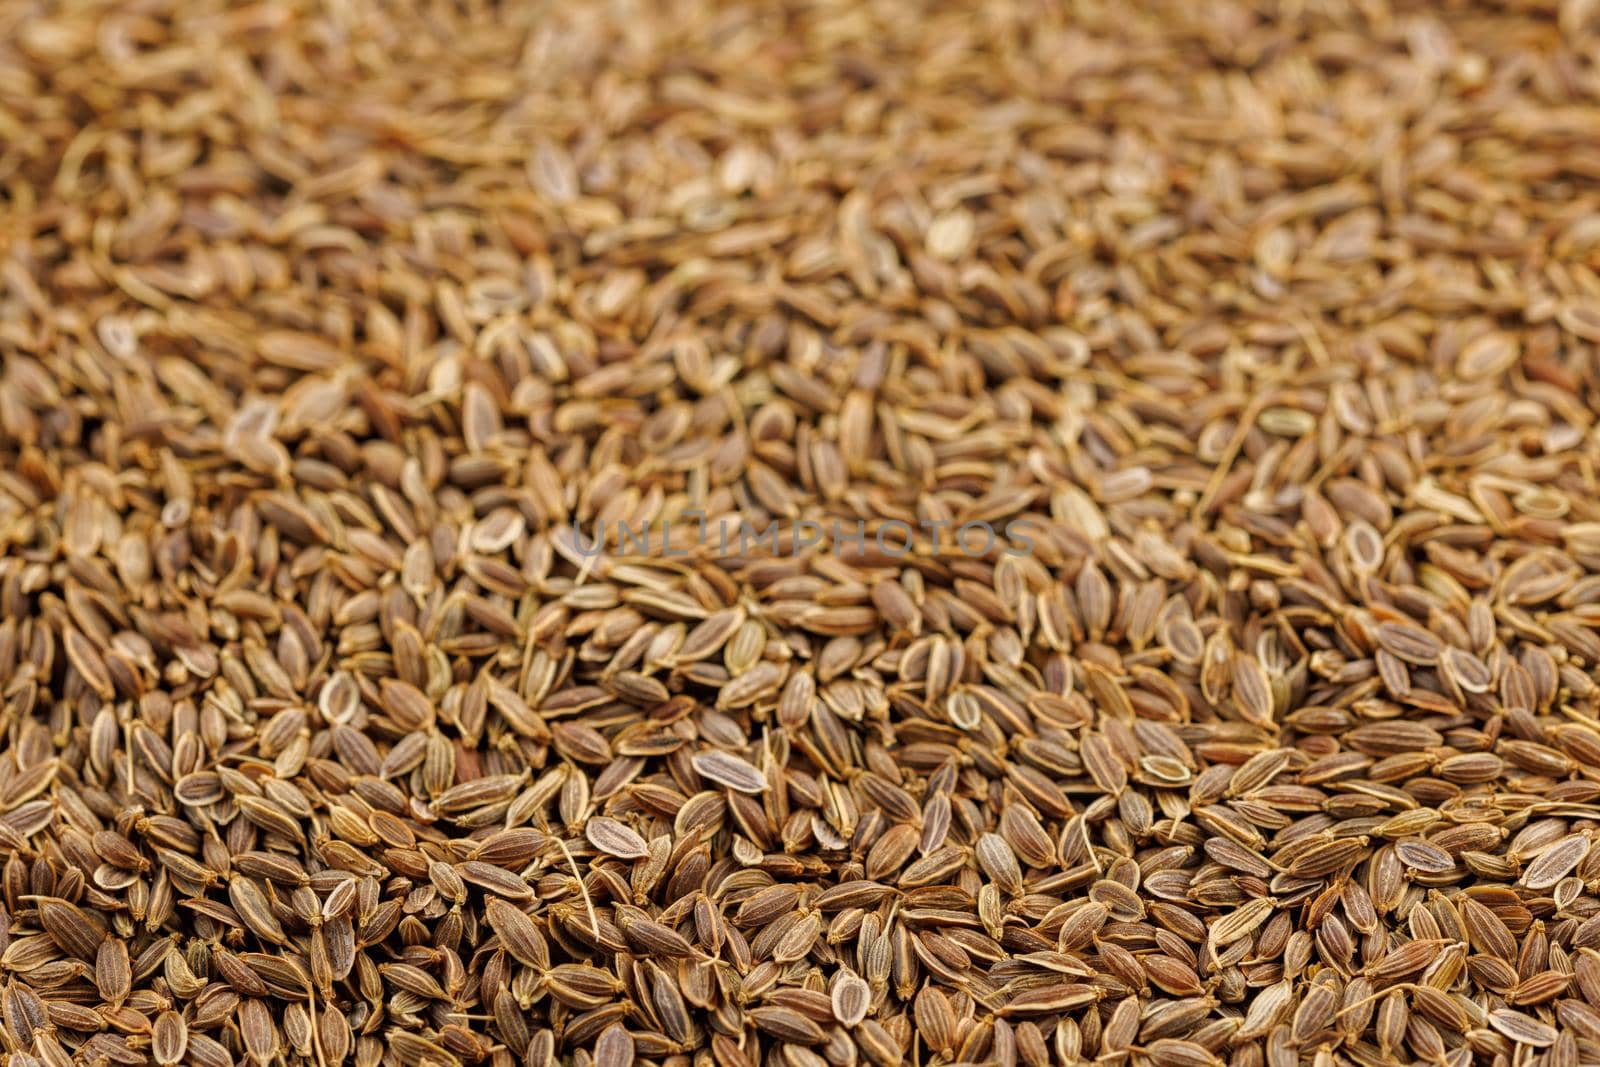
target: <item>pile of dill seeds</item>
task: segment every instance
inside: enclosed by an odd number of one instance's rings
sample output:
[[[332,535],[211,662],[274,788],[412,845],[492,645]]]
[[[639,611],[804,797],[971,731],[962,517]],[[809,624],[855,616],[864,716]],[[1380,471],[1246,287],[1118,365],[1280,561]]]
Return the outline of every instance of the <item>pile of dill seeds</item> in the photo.
[[[1600,1063],[1600,9],[1594,0],[1064,0],[773,0],[548,0],[0,0],[0,1059],[6,1065],[761,1067],[1212,1067],[1573,1067]]]

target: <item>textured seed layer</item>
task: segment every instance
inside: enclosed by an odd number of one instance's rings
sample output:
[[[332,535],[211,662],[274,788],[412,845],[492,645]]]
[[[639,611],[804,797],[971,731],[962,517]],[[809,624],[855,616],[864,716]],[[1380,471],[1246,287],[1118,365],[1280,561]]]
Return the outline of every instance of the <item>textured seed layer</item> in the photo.
[[[639,2],[434,0],[0,0],[0,1058],[7,1067],[158,1064],[773,1067],[1102,1064],[1133,1067],[1575,1067],[1600,1063],[1600,12],[1596,0],[1212,0]]]

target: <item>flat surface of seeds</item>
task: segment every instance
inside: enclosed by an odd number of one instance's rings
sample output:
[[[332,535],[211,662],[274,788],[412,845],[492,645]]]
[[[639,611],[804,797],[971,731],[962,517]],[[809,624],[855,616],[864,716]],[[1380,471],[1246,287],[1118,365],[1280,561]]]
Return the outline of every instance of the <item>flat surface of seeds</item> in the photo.
[[[1593,0],[1217,2],[645,2],[0,0],[0,1060],[36,1064],[672,1065],[1129,1064],[1137,1067],[1600,1064],[1600,99],[1600,7]],[[1030,545],[953,535],[1023,521]],[[774,539],[717,543],[740,522]]]

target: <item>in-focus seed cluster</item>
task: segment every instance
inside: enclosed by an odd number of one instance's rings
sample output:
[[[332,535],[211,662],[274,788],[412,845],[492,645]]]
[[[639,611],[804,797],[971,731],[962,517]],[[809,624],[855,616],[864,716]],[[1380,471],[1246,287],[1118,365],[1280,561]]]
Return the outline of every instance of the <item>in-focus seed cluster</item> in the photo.
[[[839,0],[497,3],[394,0],[0,0],[0,1055],[6,1063],[758,1067],[1117,1063],[1141,1067],[1600,1064],[1600,10],[1594,0],[1252,3]],[[691,534],[702,522],[916,529],[909,554],[861,543],[719,554]],[[1031,523],[1032,554],[935,549],[928,528]],[[574,532],[667,524],[688,556],[582,550]]]

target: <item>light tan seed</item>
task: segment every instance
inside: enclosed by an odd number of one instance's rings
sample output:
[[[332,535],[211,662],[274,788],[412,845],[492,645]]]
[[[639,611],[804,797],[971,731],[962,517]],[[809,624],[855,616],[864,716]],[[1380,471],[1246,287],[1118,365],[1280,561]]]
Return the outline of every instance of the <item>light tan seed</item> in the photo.
[[[264,1001],[253,998],[245,1000],[240,1004],[238,1022],[239,1029],[247,1055],[258,1064],[267,1064],[278,1054],[279,1046],[277,1035],[270,1011]]]
[[[585,825],[585,836],[594,847],[609,855],[625,859],[641,859],[649,854],[648,846],[640,835],[616,819],[603,816],[596,816],[589,819]]]
[[[1219,947],[1224,947],[1250,934],[1266,921],[1273,911],[1273,901],[1266,899],[1256,899],[1245,904],[1224,916],[1211,925],[1207,935],[1211,943]]]
[[[614,1023],[603,1030],[596,1043],[594,1061],[596,1067],[631,1067],[634,1061],[635,1053],[634,1039],[620,1023]]]
[[[151,1056],[158,1064],[170,1065],[182,1062],[188,1046],[189,1034],[184,1018],[178,1012],[169,1010],[161,1013],[154,1022],[151,1033]]]
[[[759,794],[768,788],[767,778],[762,772],[738,756],[722,751],[713,751],[694,756],[691,761],[695,770],[709,780],[730,789],[747,794]]]
[[[1525,870],[1520,882],[1530,889],[1541,890],[1550,888],[1575,869],[1589,851],[1591,842],[1587,835],[1573,834],[1565,837],[1546,848]]]
[[[1059,1013],[1095,1003],[1098,999],[1097,993],[1091,986],[1073,983],[1029,990],[1014,997],[1001,1009],[1002,1014],[1009,1016],[1044,1015]]]
[[[834,980],[831,991],[831,1007],[835,1019],[844,1026],[854,1027],[864,1019],[871,1005],[871,988],[864,980],[848,970],[841,970]]]
[[[1537,1048],[1545,1048],[1553,1045],[1559,1035],[1556,1029],[1528,1015],[1511,1009],[1501,1008],[1488,1012],[1488,1022],[1491,1027],[1514,1042]]]

